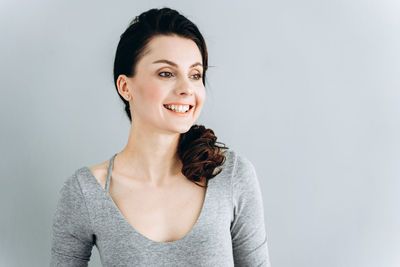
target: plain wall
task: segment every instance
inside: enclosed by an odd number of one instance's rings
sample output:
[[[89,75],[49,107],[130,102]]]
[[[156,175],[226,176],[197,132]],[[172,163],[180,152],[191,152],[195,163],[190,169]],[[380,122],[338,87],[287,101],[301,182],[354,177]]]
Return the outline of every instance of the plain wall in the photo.
[[[0,0],[0,107],[1,111],[0,266],[47,266],[49,262],[52,220],[61,187],[65,179],[80,167],[95,165],[108,159],[125,146],[130,125],[114,87],[112,76],[113,59],[120,35],[135,16],[151,8],[167,6],[177,9],[198,25],[208,44],[210,68],[207,73],[207,102],[197,123],[213,129],[221,142],[245,155],[255,165],[262,189],[271,263],[273,267],[400,267],[400,217],[399,212],[400,188],[400,106],[400,5],[398,1],[376,0],[317,1],[313,0],[251,1],[40,1]],[[95,246],[90,266],[100,266],[99,256]]]

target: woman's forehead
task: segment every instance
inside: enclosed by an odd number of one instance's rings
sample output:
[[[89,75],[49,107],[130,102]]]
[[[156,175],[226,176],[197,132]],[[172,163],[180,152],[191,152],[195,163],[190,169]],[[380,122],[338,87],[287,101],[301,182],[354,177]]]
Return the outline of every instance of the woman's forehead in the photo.
[[[202,56],[199,49],[194,41],[190,39],[176,36],[156,36],[149,42],[143,58],[146,62],[146,64],[153,64],[154,61],[164,60],[164,59],[175,63],[181,67],[188,67],[197,62],[202,62]]]

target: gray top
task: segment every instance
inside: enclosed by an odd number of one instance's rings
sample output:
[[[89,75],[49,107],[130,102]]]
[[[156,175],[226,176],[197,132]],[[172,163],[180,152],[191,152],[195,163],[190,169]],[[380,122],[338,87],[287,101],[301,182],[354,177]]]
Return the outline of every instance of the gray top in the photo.
[[[70,176],[66,180],[59,193],[59,198],[53,221],[53,232],[51,248],[51,261],[50,266],[88,266],[93,245],[97,247],[103,266],[205,266],[213,267],[234,266],[270,267],[267,239],[264,218],[262,195],[254,166],[249,160],[231,149],[224,151],[226,158],[222,172],[208,181],[208,186],[200,215],[193,227],[183,238],[170,242],[157,242],[146,237],[134,229],[117,207],[108,192],[109,181],[115,154],[110,160],[105,189],[100,185],[88,167],[84,166],[78,169]]]

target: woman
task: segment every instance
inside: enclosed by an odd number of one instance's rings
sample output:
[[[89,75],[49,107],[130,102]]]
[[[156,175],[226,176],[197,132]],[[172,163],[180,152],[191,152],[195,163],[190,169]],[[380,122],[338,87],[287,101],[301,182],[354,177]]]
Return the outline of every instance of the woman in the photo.
[[[208,65],[207,50],[205,42],[197,27],[177,11],[167,8],[149,10],[136,17],[122,35],[117,48],[114,65],[114,80],[117,93],[125,105],[125,111],[132,124],[126,147],[105,162],[95,166],[78,168],[64,183],[53,222],[53,235],[51,255],[51,266],[88,266],[93,245],[97,246],[103,266],[270,266],[261,192],[254,167],[249,160],[225,146],[218,146],[213,130],[194,124],[201,112],[205,99],[205,76]]]

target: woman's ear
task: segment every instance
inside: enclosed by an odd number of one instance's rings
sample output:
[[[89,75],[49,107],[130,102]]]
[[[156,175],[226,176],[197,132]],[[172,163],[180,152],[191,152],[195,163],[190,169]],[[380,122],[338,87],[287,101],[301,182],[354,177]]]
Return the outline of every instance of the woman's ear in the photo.
[[[118,76],[117,80],[116,84],[117,82],[118,91],[123,98],[128,101],[131,99],[131,95],[129,90],[130,90],[128,82],[128,78],[126,75],[122,74]]]

